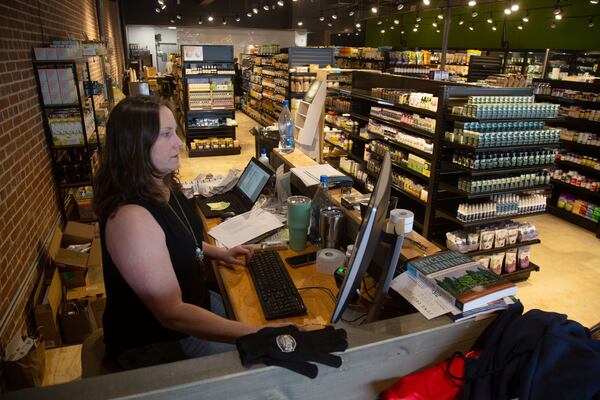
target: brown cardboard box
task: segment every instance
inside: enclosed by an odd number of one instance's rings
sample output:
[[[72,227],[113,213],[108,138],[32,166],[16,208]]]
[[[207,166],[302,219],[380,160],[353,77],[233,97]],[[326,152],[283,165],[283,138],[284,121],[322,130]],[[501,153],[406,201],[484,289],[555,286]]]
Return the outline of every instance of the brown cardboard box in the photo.
[[[85,279],[89,266],[101,266],[102,262],[100,239],[95,238],[95,229],[93,225],[83,224],[75,222],[69,221],[65,229],[64,233],[57,229],[50,243],[49,250],[50,257],[52,258],[59,269],[64,287],[72,288],[86,285]],[[83,244],[92,242],[90,253],[83,253],[66,249],[70,244]]]
[[[72,301],[65,303],[61,307],[59,314],[62,335],[65,343],[68,344],[82,343],[86,337],[97,329],[95,319],[91,305],[88,300],[81,300],[77,301]]]
[[[106,301],[102,267],[100,266],[91,266],[90,264],[85,280],[85,286],[68,289],[66,293],[66,297],[68,301],[79,300],[88,300],[92,309],[96,324],[99,329],[103,326],[102,321]]]
[[[34,315],[37,326],[40,330],[41,335],[45,338],[45,346],[48,348],[60,346],[62,343],[61,336],[58,328],[57,315],[62,298],[62,288],[58,270],[54,268],[53,276],[50,285],[45,285],[43,277],[40,281],[40,285],[36,291]]]

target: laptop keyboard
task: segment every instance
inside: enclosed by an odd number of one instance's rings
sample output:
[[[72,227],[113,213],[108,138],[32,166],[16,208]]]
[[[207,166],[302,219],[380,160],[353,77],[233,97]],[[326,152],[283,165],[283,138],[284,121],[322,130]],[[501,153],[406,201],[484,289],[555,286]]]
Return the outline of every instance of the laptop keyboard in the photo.
[[[306,307],[285,266],[280,256],[277,252],[258,252],[250,260],[247,266],[252,279],[264,313],[266,320],[270,320],[306,314]]]

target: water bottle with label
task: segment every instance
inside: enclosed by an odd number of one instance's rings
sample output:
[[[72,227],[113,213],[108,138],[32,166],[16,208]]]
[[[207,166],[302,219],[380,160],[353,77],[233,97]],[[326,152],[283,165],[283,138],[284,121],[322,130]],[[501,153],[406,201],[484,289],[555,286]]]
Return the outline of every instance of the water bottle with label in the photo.
[[[295,150],[294,129],[294,125],[292,119],[291,114],[288,107],[288,102],[287,100],[283,102],[283,107],[278,121],[278,125],[280,136],[279,146],[280,152],[286,154],[291,153]]]
[[[325,207],[333,204],[329,190],[328,184],[329,180],[327,175],[322,175],[320,178],[320,184],[311,202],[311,218],[309,232],[309,239],[312,243],[317,245],[320,244],[320,217],[321,209]]]

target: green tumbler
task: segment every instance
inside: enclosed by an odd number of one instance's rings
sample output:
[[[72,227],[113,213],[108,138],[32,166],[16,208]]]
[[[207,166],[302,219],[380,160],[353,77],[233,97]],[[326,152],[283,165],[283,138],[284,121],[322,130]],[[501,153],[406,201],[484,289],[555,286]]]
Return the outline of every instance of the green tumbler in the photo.
[[[287,199],[288,207],[288,218],[289,240],[289,245],[292,250],[299,251],[306,249],[307,235],[310,222],[311,203],[311,199],[305,196],[292,196]]]

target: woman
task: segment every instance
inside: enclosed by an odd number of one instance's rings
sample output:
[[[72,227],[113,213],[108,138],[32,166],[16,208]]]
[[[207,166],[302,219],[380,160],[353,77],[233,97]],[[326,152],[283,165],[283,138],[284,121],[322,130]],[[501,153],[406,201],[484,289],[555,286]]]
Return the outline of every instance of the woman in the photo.
[[[230,343],[240,336],[255,332],[258,328],[224,318],[221,298],[208,290],[202,256],[219,259],[230,264],[245,264],[238,257],[252,257],[252,250],[244,245],[228,249],[218,248],[202,241],[201,221],[181,192],[176,173],[179,167],[179,153],[182,143],[177,134],[177,125],[171,110],[158,99],[150,97],[130,97],[120,102],[111,113],[107,126],[104,158],[95,178],[95,208],[100,221],[107,302],[103,320],[106,357],[117,362],[122,369],[135,368],[236,349]]]

